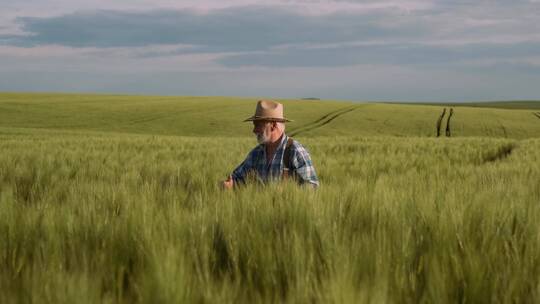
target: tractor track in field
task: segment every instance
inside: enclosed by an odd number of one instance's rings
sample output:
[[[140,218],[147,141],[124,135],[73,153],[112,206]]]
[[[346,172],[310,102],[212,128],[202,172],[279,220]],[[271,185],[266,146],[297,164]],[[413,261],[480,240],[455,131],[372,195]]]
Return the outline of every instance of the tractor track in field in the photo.
[[[483,157],[483,163],[485,164],[503,160],[507,158],[513,151],[513,150],[517,148],[517,144],[515,143],[510,143],[499,147],[495,152],[491,153],[488,154]]]
[[[320,128],[326,125],[337,118],[354,110],[358,109],[358,106],[350,106],[352,107],[347,107],[336,110],[326,114],[315,121],[299,127],[291,131],[290,136],[295,136],[305,132]]]
[[[540,112],[532,112],[532,114],[536,116],[536,117],[540,119]]]

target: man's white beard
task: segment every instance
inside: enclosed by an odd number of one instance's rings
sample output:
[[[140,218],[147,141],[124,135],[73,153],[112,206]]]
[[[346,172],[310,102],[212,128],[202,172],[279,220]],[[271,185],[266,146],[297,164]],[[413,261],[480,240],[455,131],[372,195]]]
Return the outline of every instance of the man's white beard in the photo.
[[[265,144],[269,142],[270,141],[270,137],[269,133],[267,136],[266,131],[266,130],[261,133],[256,134],[257,138],[257,142],[260,144]]]

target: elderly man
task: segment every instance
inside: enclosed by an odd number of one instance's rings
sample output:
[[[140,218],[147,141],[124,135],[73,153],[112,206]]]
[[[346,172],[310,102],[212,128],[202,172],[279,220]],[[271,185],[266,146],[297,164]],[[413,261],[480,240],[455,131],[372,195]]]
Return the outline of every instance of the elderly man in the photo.
[[[274,101],[262,100],[257,103],[255,115],[244,121],[252,121],[254,126],[253,131],[257,138],[259,145],[254,148],[248,155],[246,159],[238,166],[223,184],[223,188],[230,189],[239,184],[246,183],[250,176],[262,182],[267,182],[282,179],[293,178],[300,184],[305,184],[314,187],[319,186],[319,182],[308,151],[298,142],[289,137],[285,133],[285,122],[291,122],[283,117],[283,104]]]

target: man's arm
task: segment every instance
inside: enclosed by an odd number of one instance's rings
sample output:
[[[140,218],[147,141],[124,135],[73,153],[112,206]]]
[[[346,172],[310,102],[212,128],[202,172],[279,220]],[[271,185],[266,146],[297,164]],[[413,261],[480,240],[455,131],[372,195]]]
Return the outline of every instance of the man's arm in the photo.
[[[234,186],[234,180],[233,180],[231,175],[229,175],[228,179],[222,182],[222,185],[224,189],[232,189]]]
[[[253,167],[253,157],[254,151],[252,150],[247,156],[245,160],[234,170],[227,180],[223,182],[223,187],[229,189],[240,184],[244,184],[246,182],[246,178],[249,173]]]
[[[298,178],[300,184],[309,184],[315,188],[319,186],[318,178],[309,153],[300,143],[294,146],[293,152],[292,163],[295,172]]]

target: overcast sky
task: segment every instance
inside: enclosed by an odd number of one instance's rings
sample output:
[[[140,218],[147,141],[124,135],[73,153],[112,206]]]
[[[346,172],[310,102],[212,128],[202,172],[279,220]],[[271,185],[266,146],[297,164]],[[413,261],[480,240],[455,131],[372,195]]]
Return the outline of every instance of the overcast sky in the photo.
[[[24,0],[0,0],[0,91],[41,91],[119,93],[165,95],[218,95],[286,98],[317,97],[327,99],[424,101],[505,100],[512,99],[540,99],[540,0],[442,0],[438,1],[416,0],[230,0],[197,0],[183,1],[153,0]]]

